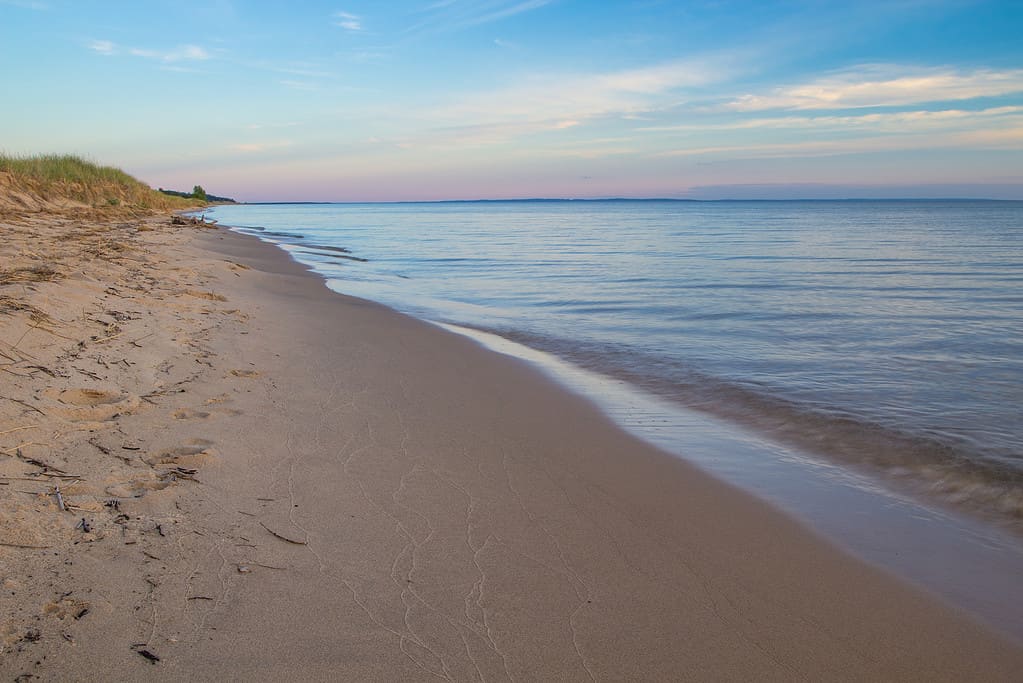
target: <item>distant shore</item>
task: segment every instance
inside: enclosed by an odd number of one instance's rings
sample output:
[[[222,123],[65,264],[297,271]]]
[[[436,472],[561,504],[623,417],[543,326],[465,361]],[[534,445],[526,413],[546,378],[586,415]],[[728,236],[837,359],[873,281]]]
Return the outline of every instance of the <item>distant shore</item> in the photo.
[[[487,680],[1011,680],[1023,665],[1023,649],[918,591],[842,554],[777,511],[623,433],[595,410],[522,363],[373,303],[336,295],[282,252],[251,237],[201,226],[171,226],[167,217],[93,222],[42,214],[3,223],[0,340],[4,399],[0,404],[0,576],[5,592],[0,673],[57,679],[208,679]]]

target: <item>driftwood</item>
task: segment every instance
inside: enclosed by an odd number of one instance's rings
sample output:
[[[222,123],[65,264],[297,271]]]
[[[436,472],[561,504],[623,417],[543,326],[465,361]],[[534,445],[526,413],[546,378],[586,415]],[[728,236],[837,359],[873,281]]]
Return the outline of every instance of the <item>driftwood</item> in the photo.
[[[188,225],[211,228],[217,227],[216,226],[217,221],[213,219],[206,219],[204,215],[199,218],[192,216],[188,216],[188,217],[175,215],[171,219],[171,224],[176,225]]]

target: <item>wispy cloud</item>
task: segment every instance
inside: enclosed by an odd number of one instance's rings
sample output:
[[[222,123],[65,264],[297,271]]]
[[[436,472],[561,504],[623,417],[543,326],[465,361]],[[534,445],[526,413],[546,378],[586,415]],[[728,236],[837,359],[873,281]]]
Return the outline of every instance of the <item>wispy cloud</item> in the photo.
[[[654,155],[661,157],[678,157],[712,155],[726,155],[733,158],[801,158],[884,152],[901,152],[915,150],[958,149],[1009,149],[1023,151],[1023,121],[1017,121],[1004,126],[978,130],[969,130],[944,134],[938,138],[925,133],[910,135],[878,135],[860,136],[848,139],[826,139],[792,142],[733,144],[684,147],[660,152]]]
[[[334,25],[351,32],[358,32],[363,30],[363,25],[360,17],[345,11],[335,11],[332,18]]]
[[[517,2],[505,7],[495,7],[474,17],[469,25],[489,23],[507,18],[551,4],[552,0],[528,0],[521,2]]]
[[[231,145],[229,149],[234,151],[246,153],[257,153],[290,147],[293,143],[289,140],[280,140],[276,141],[272,141],[256,143],[240,143]]]
[[[409,29],[409,33],[456,31],[502,20],[552,4],[555,0],[443,0],[428,5],[421,10],[427,17]]]
[[[291,128],[297,127],[301,125],[301,123],[296,121],[285,121],[287,122],[267,123],[253,123],[246,126],[246,129],[252,131],[268,129]]]
[[[319,85],[312,82],[287,79],[278,81],[280,84],[291,89],[305,91],[312,91],[320,89]]]
[[[111,55],[116,54],[116,46],[111,41],[103,40],[93,40],[87,46],[88,48],[98,53],[105,55]]]
[[[545,125],[551,121],[581,123],[597,117],[633,117],[677,103],[685,99],[687,91],[727,78],[730,68],[725,60],[705,59],[667,62],[640,68],[593,74],[537,75],[519,84],[498,90],[471,93],[449,106],[433,112],[435,116],[462,121],[520,123],[533,121]]]
[[[318,65],[310,63],[295,63],[289,64],[272,65],[268,67],[271,70],[280,73],[310,78],[329,78],[333,76],[331,72],[318,67]]]
[[[784,116],[738,120],[722,123],[691,123],[676,125],[650,126],[637,128],[637,132],[691,132],[730,131],[764,129],[810,131],[841,131],[848,132],[852,129],[871,129],[881,132],[907,132],[930,131],[953,128],[976,128],[1009,117],[1023,119],[1023,106],[1007,106],[976,110],[955,109],[935,110],[922,110],[844,115],[798,116]]]
[[[160,50],[136,48],[129,48],[128,53],[134,56],[150,59],[156,59],[165,62],[192,61],[201,61],[208,60],[210,56],[209,52],[205,49],[199,46],[193,45],[182,45],[175,48],[167,50]]]
[[[211,58],[210,53],[204,48],[194,45],[183,45],[167,50],[162,50],[132,47],[123,48],[108,40],[93,40],[85,47],[100,54],[107,55],[116,55],[123,54],[143,58],[157,60],[167,63],[194,61],[204,61]]]
[[[932,102],[966,100],[984,97],[994,97],[1023,92],[1023,70],[977,70],[968,72],[947,68],[914,69],[892,65],[866,65],[836,73],[808,83],[777,88],[765,94],[745,94],[727,103],[724,109],[747,112],[771,110],[846,109],[891,106],[904,106]]]

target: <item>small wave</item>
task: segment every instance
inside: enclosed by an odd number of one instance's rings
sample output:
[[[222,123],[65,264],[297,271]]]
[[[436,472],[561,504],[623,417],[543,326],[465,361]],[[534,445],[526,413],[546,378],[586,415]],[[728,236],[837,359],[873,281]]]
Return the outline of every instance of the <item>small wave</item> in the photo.
[[[1023,472],[1005,459],[970,448],[966,440],[960,443],[931,434],[909,433],[847,412],[797,403],[771,393],[768,387],[738,384],[691,369],[653,367],[649,374],[635,370],[634,354],[627,349],[584,349],[570,342],[504,330],[483,330],[553,354],[586,369],[624,381],[691,410],[702,412],[750,428],[771,440],[797,449],[809,456],[868,474],[919,498],[969,511],[1023,533]]]
[[[261,237],[268,237],[292,239],[305,239],[305,236],[300,234],[280,231],[263,230],[260,234]]]

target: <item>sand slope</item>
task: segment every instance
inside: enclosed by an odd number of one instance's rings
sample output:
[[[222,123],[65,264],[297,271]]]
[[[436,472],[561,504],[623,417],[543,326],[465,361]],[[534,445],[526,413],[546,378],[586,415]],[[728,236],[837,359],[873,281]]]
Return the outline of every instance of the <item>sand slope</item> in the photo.
[[[165,224],[159,221],[92,228],[103,254],[66,253],[67,235],[78,227],[54,220],[5,227],[4,259],[49,266],[61,279],[0,287],[34,308],[0,313],[0,449],[1,571],[4,591],[2,673],[55,679],[280,680],[1012,680],[1023,664],[1023,651],[919,593],[846,557],[772,509],[631,438],[519,362],[373,304],[334,295],[280,252],[241,235]],[[53,486],[59,479],[70,512],[59,512]]]

